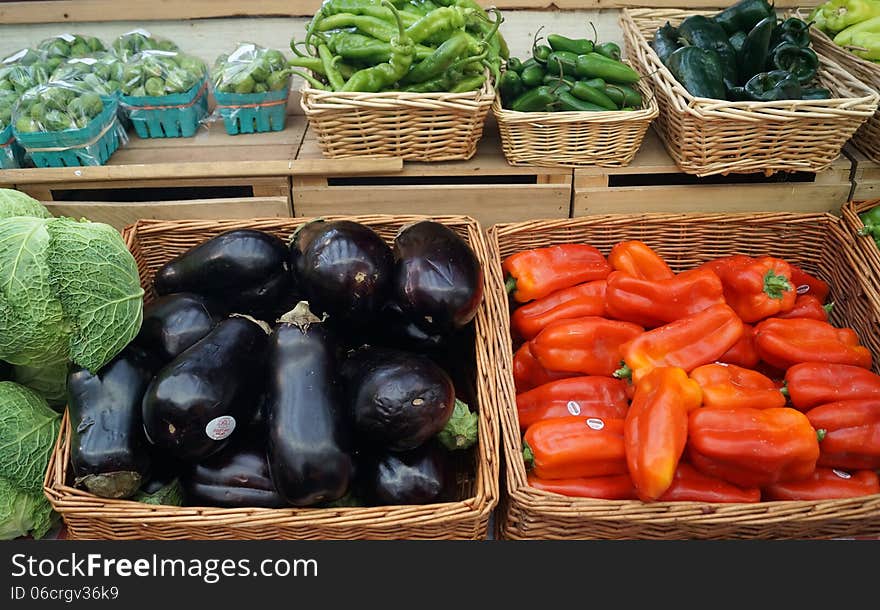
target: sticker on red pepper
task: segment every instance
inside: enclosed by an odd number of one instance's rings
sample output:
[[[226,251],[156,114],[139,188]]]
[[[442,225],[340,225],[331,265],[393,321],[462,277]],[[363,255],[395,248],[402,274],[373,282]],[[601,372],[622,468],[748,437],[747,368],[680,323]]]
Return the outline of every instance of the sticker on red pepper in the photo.
[[[212,420],[206,425],[205,430],[207,436],[213,440],[222,440],[230,436],[236,427],[236,421],[234,417],[230,416],[221,416]]]
[[[802,295],[808,293],[810,290],[810,286],[806,284],[802,284],[804,285],[799,285],[796,290],[797,295]]]
[[[850,479],[852,475],[849,473],[841,470],[835,469],[833,469],[832,472],[839,477],[846,480],[846,479]]]
[[[569,401],[567,404],[567,409],[571,415],[576,416],[581,415],[581,409],[579,404],[575,401]]]
[[[587,426],[594,430],[602,430],[605,426],[604,420],[597,418],[590,418],[586,420]]]

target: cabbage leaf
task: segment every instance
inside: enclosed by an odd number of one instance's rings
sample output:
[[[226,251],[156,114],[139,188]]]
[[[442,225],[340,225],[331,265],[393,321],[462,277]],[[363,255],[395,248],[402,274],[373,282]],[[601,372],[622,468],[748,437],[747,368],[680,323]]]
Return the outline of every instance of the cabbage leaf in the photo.
[[[0,218],[6,218],[18,216],[27,216],[43,218],[49,218],[53,216],[45,207],[36,200],[22,192],[11,189],[0,189]]]
[[[39,539],[46,535],[58,519],[53,511],[51,505],[43,493],[31,493],[23,491],[4,478],[0,478],[0,540],[9,540],[30,534],[34,538]]]
[[[0,382],[0,470],[0,474],[12,484],[24,491],[34,493],[42,493],[43,481],[49,458],[60,427],[60,416],[50,408],[44,399],[31,390],[12,382]]]

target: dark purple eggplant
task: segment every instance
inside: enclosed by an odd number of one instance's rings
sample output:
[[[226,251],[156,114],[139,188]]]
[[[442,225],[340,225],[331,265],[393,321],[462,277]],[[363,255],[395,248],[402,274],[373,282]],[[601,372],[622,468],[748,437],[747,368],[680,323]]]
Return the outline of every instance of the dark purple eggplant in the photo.
[[[433,221],[421,221],[401,229],[394,241],[395,269],[393,283],[393,299],[399,306],[407,320],[415,324],[427,335],[448,335],[469,323],[475,316],[483,297],[483,271],[471,247],[449,227]]]
[[[448,342],[448,336],[443,334],[426,332],[403,312],[399,304],[393,301],[388,301],[382,309],[381,324],[377,324],[373,330],[372,341],[378,344],[395,346],[404,349],[425,352],[432,352],[444,349]]]
[[[229,311],[258,315],[272,308],[277,300],[290,288],[291,279],[288,250],[282,240],[266,232],[247,229],[239,229],[223,233],[202,243],[160,267],[155,276],[154,287],[159,295],[181,292],[191,292],[217,299]]]
[[[384,348],[366,347],[355,351],[347,358],[341,370],[346,389],[346,393],[358,437],[384,450],[393,451],[406,451],[416,448],[443,429],[453,412],[455,399],[455,387],[446,372],[425,356],[399,350]]]
[[[315,312],[329,314],[331,323],[363,328],[375,320],[380,308],[388,297],[393,269],[393,257],[390,247],[369,227],[350,221],[314,221],[303,226],[296,233],[291,243],[291,257],[294,262],[299,287]]]
[[[368,458],[361,484],[362,492],[372,505],[412,505],[445,502],[453,499],[455,476],[448,455],[432,442],[410,452],[379,454]]]
[[[263,358],[267,341],[268,327],[249,318],[235,316],[222,321],[207,335],[161,369],[145,393],[143,401],[143,418],[147,439],[161,450],[175,458],[190,461],[201,460],[223,449],[236,428],[250,423],[259,404],[261,388]]]
[[[130,345],[96,374],[80,367],[73,367],[68,376],[68,406],[71,425],[71,462],[75,484],[98,496],[108,498],[126,498],[134,494],[146,479],[150,468],[150,459],[148,445],[144,436],[141,414],[141,401],[154,373],[155,364],[141,348]]]
[[[285,506],[286,502],[277,492],[271,480],[267,458],[265,440],[259,437],[251,436],[227,448],[206,460],[190,466],[182,477],[187,506],[210,506],[234,508],[255,507],[277,508]]]
[[[336,346],[326,327],[309,309],[307,302],[301,302],[274,327],[267,352],[268,381],[265,407],[268,430],[268,451],[271,475],[277,490],[288,503],[297,506],[309,506],[334,501],[345,495],[350,484],[353,468],[351,455],[350,420],[345,410],[338,381],[335,351]]]
[[[156,299],[144,307],[142,326],[135,342],[156,356],[163,364],[169,362],[209,333],[216,323],[212,310],[217,310],[205,297],[192,293],[173,293]]]

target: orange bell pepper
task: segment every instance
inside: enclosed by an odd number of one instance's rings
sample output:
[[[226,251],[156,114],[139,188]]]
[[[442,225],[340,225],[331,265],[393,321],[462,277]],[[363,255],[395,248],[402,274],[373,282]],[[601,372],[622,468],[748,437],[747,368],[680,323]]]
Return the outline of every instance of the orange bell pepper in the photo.
[[[618,377],[630,376],[637,383],[654,368],[670,366],[682,368],[688,372],[702,365],[714,362],[731,348],[743,335],[743,323],[728,305],[719,304],[687,317],[644,333],[620,347],[626,367],[613,373]]]
[[[576,376],[574,372],[550,371],[544,368],[532,354],[528,343],[524,343],[515,353],[513,359],[513,374],[516,392],[521,393],[552,381]]]
[[[680,458],[686,444],[688,431],[688,411],[699,408],[701,401],[701,391],[697,383],[690,379],[684,369],[669,367],[656,368],[638,383],[633,400],[625,421],[626,461],[639,498],[645,501],[657,500],[671,485]]]
[[[775,382],[758,372],[734,365],[720,364],[710,364],[695,368],[689,376],[700,385],[703,393],[703,406],[709,408],[724,408],[745,407],[761,409],[785,407],[786,399]]]
[[[675,275],[664,260],[652,249],[646,244],[640,241],[633,240],[620,242],[613,247],[609,255],[608,260],[614,270],[623,272],[633,277],[651,281],[656,281],[674,278]]]
[[[716,360],[720,363],[729,364],[751,369],[757,367],[760,360],[755,341],[755,337],[754,326],[745,323],[742,336],[730,349]]]
[[[852,365],[870,369],[872,359],[870,350],[860,345],[858,336],[852,329],[835,327],[825,322],[808,319],[787,320],[776,318],[771,318],[760,323],[756,328],[756,343],[758,352],[762,360],[775,367],[785,370],[798,363],[811,362],[825,362]]]
[[[866,496],[880,493],[880,481],[876,472],[869,470],[864,470],[849,472],[828,468],[817,468],[809,478],[797,481],[775,484],[767,487],[763,490],[764,500],[816,501]]]
[[[508,256],[502,263],[502,269],[507,274],[506,285],[508,293],[512,292],[515,300],[522,303],[542,298],[552,293],[584,282],[605,279],[611,271],[611,267],[599,250],[591,246],[580,244],[563,244],[524,251]]]
[[[641,327],[627,322],[610,320],[598,317],[584,317],[571,320],[562,320],[552,323],[542,330],[530,343],[531,352],[546,369],[558,371],[566,371],[588,375],[611,376],[619,365],[621,357],[620,346],[638,336],[644,331]]]
[[[800,267],[794,264],[790,263],[791,275],[792,282],[795,287],[798,294],[801,295],[807,294],[815,297],[822,303],[826,302],[830,289],[827,283],[815,276],[807,273]]]
[[[775,315],[774,317],[784,319],[794,319],[801,318],[812,319],[827,322],[829,314],[833,308],[833,303],[825,305],[815,296],[807,294],[797,296],[793,308],[788,312]]]
[[[880,399],[880,376],[862,367],[840,364],[817,362],[809,362],[794,365],[787,370],[785,376],[786,391],[794,407],[803,412],[827,403],[860,399]]]
[[[724,297],[728,304],[745,323],[753,323],[777,314],[787,312],[793,308],[797,293],[791,279],[791,269],[787,262],[773,257],[752,258],[741,254],[704,263],[702,268],[711,270],[718,274],[724,287]]]
[[[820,453],[817,434],[804,414],[792,408],[751,409],[747,408],[726,409],[700,409],[691,411],[688,424],[688,457],[691,464],[703,473],[743,487],[763,487],[778,483],[808,478],[814,470]]]
[[[576,416],[621,419],[625,417],[629,404],[626,382],[609,377],[589,376],[580,376],[550,382],[517,395],[516,399],[520,428],[525,429],[537,421],[558,417]]]
[[[524,458],[536,477],[543,479],[566,479],[584,477],[597,477],[627,473],[626,456],[624,445],[624,420],[576,417],[565,417],[538,421],[527,429],[524,438]]]
[[[760,501],[761,495],[760,488],[742,488],[713,477],[703,474],[687,463],[679,463],[672,484],[658,501],[667,502],[685,501],[696,502],[727,503],[750,503]]]
[[[549,480],[541,479],[532,474],[527,474],[527,480],[529,485],[537,489],[567,496],[611,500],[632,500],[637,499],[635,488],[628,474],[612,475],[607,476]]]
[[[609,316],[616,319],[635,323],[650,328],[672,322],[704,310],[713,305],[724,303],[723,291],[721,281],[714,272],[702,268],[681,273],[669,279],[659,280],[645,280],[617,271],[610,274],[607,281],[606,306]]]
[[[511,316],[511,328],[519,336],[527,340],[532,339],[551,322],[588,316],[605,316],[605,298],[607,282],[603,280],[597,280],[557,291],[547,296],[518,307]]]
[[[820,439],[820,450],[819,465],[847,469],[880,469],[880,399],[848,400],[826,404],[809,410],[806,415],[812,425],[818,432]]]

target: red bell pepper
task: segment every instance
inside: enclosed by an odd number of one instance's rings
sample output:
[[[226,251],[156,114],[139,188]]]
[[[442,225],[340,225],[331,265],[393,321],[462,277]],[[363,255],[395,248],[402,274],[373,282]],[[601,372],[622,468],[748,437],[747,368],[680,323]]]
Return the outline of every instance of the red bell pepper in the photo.
[[[626,366],[614,374],[619,377],[630,375],[636,383],[654,368],[669,366],[682,368],[688,372],[700,366],[715,361],[730,349],[743,335],[743,323],[728,305],[720,304],[708,308],[698,313],[644,333],[622,346],[621,350]]]
[[[775,382],[758,372],[734,365],[718,364],[710,364],[699,367],[691,372],[690,377],[699,384],[703,393],[703,406],[709,408],[729,408],[742,407],[762,409],[785,407],[786,399]]]
[[[684,272],[666,280],[647,280],[634,277],[624,272],[617,271],[610,274],[607,281],[606,306],[609,316],[616,319],[635,323],[647,327],[657,327],[700,312],[713,305],[724,303],[723,291],[721,281],[714,272],[703,269],[697,269]]]
[[[827,283],[813,275],[807,273],[797,265],[790,263],[791,275],[791,279],[796,289],[797,293],[801,295],[808,294],[817,298],[824,304],[827,299],[830,289]]]
[[[695,502],[728,503],[751,503],[760,501],[761,495],[760,488],[742,488],[713,477],[703,474],[687,463],[679,463],[672,484],[658,500],[664,502],[688,501]]]
[[[793,406],[804,412],[821,405],[834,402],[859,399],[880,399],[880,376],[862,367],[840,364],[817,362],[808,362],[791,366],[785,374],[786,390]]]
[[[819,432],[821,453],[818,464],[822,466],[849,469],[880,469],[880,399],[871,399],[849,400],[827,404],[810,409],[806,415],[812,426]]]
[[[825,322],[807,319],[790,320],[771,318],[760,323],[756,328],[756,345],[762,360],[775,367],[785,370],[798,363],[811,362],[828,362],[870,368],[872,359],[868,349],[860,345],[858,337],[853,329],[835,327]]]
[[[511,316],[511,327],[517,335],[527,340],[532,339],[551,322],[588,316],[605,316],[605,298],[607,282],[603,280],[597,280],[557,291],[547,296],[518,307]]]
[[[620,419],[625,418],[629,403],[626,382],[609,377],[589,376],[581,376],[550,382],[517,395],[516,399],[520,428],[525,429],[537,421],[551,418],[572,416],[593,417],[604,419]]]
[[[531,342],[531,352],[546,369],[560,371],[566,371],[588,375],[611,376],[619,365],[621,355],[620,346],[638,336],[644,331],[641,327],[627,322],[610,320],[599,317],[584,317],[571,320],[563,320],[552,323],[542,330]]]
[[[607,260],[615,270],[624,272],[633,277],[651,281],[656,281],[673,278],[675,275],[664,260],[652,249],[646,244],[640,241],[633,240],[620,242],[613,247]]]
[[[626,456],[624,444],[624,420],[576,417],[565,417],[538,421],[527,429],[524,438],[524,457],[527,463],[531,461],[531,468],[536,477],[543,479],[566,479],[584,477],[597,477],[627,473]]]
[[[793,309],[785,313],[778,314],[773,317],[784,319],[796,319],[801,318],[812,319],[827,322],[830,313],[833,307],[833,303],[825,305],[815,296],[808,294],[799,295],[795,301]]]
[[[816,501],[866,496],[880,493],[880,480],[875,472],[868,470],[849,472],[828,468],[817,468],[809,478],[802,480],[775,484],[764,488],[763,493],[765,500],[801,501]]]
[[[515,353],[513,359],[513,374],[516,392],[521,393],[552,381],[575,376],[576,373],[556,371],[550,371],[544,368],[531,353],[529,343],[524,343]]]
[[[756,409],[744,408],[726,409],[698,409],[691,412],[688,424],[688,457],[691,464],[703,473],[743,487],[764,487],[775,483],[804,479],[812,474],[820,454],[817,434],[804,414],[794,409],[786,408]]]
[[[584,282],[605,279],[611,271],[611,267],[599,250],[591,246],[580,244],[563,244],[520,252],[506,258],[503,262],[502,267],[507,276],[506,285],[509,293],[513,290],[513,299],[522,303],[542,298],[552,293]]]
[[[592,498],[610,500],[632,500],[637,499],[635,488],[628,474],[612,475],[607,476],[549,480],[541,479],[532,474],[527,474],[527,480],[529,485],[537,489],[572,497]]]
[[[752,369],[756,367],[760,361],[755,341],[755,337],[754,326],[745,323],[742,336],[730,349],[716,360],[721,363],[730,364]]]
[[[655,369],[638,383],[633,400],[625,421],[626,459],[632,479],[640,499],[647,501],[657,500],[671,485],[680,458],[686,444],[688,431],[688,411],[699,408],[701,401],[701,390],[682,368],[663,367]]]
[[[741,255],[736,255],[705,263],[702,268],[711,270],[718,274],[724,287],[724,296],[727,303],[745,323],[753,323],[771,316],[788,311],[793,308],[797,294],[791,279],[791,268],[784,260],[768,257],[753,258]]]

